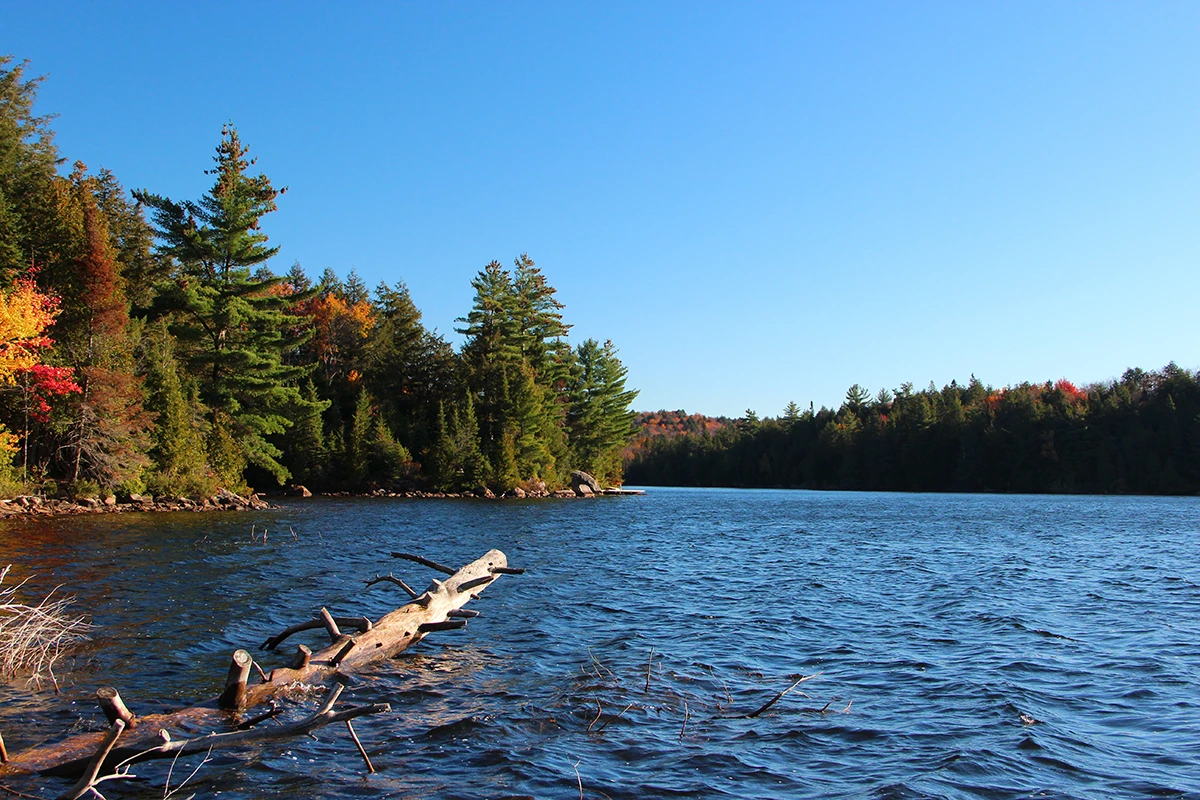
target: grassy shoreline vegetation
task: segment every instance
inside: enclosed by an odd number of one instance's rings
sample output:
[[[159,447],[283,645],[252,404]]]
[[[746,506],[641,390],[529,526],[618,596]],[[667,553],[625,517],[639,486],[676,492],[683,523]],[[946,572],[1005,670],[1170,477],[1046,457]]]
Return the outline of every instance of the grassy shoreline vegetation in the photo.
[[[1200,494],[1200,375],[1171,364],[1157,371],[1127,370],[1120,379],[1079,388],[1067,380],[993,388],[972,377],[969,382],[917,390],[910,384],[874,395],[854,384],[839,409],[802,410],[792,402],[778,418],[759,419],[751,410],[736,421],[668,411],[639,417],[643,431],[627,451],[626,478],[637,485],[776,487],[845,490],[939,492]]]
[[[146,190],[127,192],[112,173],[76,162],[64,176],[49,117],[33,113],[39,79],[27,76],[28,65],[3,56],[0,60],[0,387],[0,496],[37,492],[77,498],[107,494],[210,497],[221,487],[239,493],[299,482],[317,491],[427,490],[440,491],[555,489],[567,483],[570,470],[585,470],[604,483],[620,483],[623,449],[632,435],[633,397],[614,344],[588,340],[572,347],[554,289],[527,254],[517,257],[511,270],[493,260],[474,278],[475,301],[457,329],[466,339],[459,349],[425,327],[403,281],[368,289],[352,270],[344,279],[328,269],[314,281],[297,262],[282,276],[267,266],[277,250],[260,227],[283,193],[259,173],[232,125],[221,131],[207,192],[197,200],[177,200]]]

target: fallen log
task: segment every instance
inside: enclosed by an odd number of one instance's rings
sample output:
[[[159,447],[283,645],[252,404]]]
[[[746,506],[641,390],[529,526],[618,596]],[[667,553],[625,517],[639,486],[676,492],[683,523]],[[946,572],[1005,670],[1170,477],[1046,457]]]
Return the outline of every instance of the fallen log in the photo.
[[[72,789],[60,796],[59,800],[75,800],[84,796],[95,785],[114,773],[121,778],[136,777],[127,773],[121,774],[118,769],[153,759],[173,758],[212,750],[282,739],[303,735],[330,724],[349,721],[361,716],[389,712],[391,705],[384,703],[371,704],[334,712],[333,708],[343,689],[342,684],[335,684],[319,710],[308,718],[286,725],[225,732],[214,732],[189,738],[174,739],[164,730],[160,731],[160,744],[144,749],[128,746],[114,747],[126,727],[124,720],[116,719],[95,755],[85,762],[63,765],[59,774],[83,770],[82,776]],[[272,718],[273,714],[261,715],[260,719]]]
[[[173,757],[179,748],[163,750],[171,739],[170,730],[209,730],[213,733],[189,738],[202,751],[215,741],[227,746],[305,733],[300,723],[270,729],[270,735],[258,730],[237,730],[279,713],[275,710],[252,720],[242,719],[244,711],[271,701],[293,689],[334,683],[347,674],[364,669],[400,654],[432,632],[463,627],[472,613],[461,608],[501,574],[513,574],[503,553],[495,549],[451,574],[443,582],[433,578],[428,588],[406,604],[386,614],[374,623],[362,618],[332,617],[325,608],[316,620],[297,624],[263,643],[260,649],[273,650],[287,637],[302,630],[325,628],[332,642],[316,652],[302,645],[288,659],[289,665],[259,672],[264,676],[258,684],[248,682],[254,660],[245,649],[234,652],[221,696],[187,708],[164,714],[138,716],[131,712],[114,688],[103,687],[97,697],[112,726],[121,721],[120,744],[101,761],[100,778],[113,766],[140,753],[169,753]],[[111,730],[73,735],[61,741],[12,754],[0,766],[0,777],[32,773],[78,778],[112,734]],[[406,554],[395,554],[442,572],[448,567]],[[361,713],[379,713],[388,709],[374,706]],[[335,715],[340,722],[354,717]],[[342,633],[342,625],[357,633]]]

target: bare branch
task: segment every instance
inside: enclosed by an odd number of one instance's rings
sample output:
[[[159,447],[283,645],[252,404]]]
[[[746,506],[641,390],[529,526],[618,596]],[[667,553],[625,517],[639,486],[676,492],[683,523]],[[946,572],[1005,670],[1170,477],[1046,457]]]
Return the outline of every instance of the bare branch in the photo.
[[[390,555],[394,558],[405,559],[444,573],[448,575],[454,575],[456,571],[450,567],[414,554],[398,552],[394,552]]]
[[[822,673],[819,672],[812,675],[801,677],[788,687],[774,696],[774,697],[761,707],[752,713],[745,715],[745,718],[754,718],[758,717],[801,683],[816,677]]]

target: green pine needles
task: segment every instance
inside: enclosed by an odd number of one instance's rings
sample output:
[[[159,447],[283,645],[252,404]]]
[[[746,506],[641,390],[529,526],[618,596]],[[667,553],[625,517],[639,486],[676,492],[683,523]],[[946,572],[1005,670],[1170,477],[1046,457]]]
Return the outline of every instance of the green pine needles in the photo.
[[[304,398],[297,383],[308,372],[307,366],[284,364],[283,353],[299,344],[293,332],[305,330],[304,322],[291,312],[297,297],[278,290],[284,278],[261,276],[250,271],[278,253],[259,228],[262,217],[276,210],[276,198],[286,190],[276,190],[266,176],[247,173],[253,164],[234,127],[226,125],[214,161],[214,186],[198,201],[177,202],[145,191],[134,195],[152,210],[161,253],[175,263],[174,275],[161,287],[155,311],[168,317],[189,372],[197,378],[200,402],[208,409],[210,462],[224,485],[243,486],[243,474],[248,465],[262,469],[282,484],[291,474],[280,461],[283,452],[270,438],[284,433],[298,416],[320,402]]]

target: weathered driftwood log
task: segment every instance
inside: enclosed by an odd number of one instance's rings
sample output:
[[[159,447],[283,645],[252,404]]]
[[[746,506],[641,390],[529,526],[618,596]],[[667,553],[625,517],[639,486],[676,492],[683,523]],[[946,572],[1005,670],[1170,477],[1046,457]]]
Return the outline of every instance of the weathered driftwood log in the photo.
[[[83,769],[82,776],[72,789],[60,796],[59,800],[76,800],[88,793],[89,789],[116,768],[154,759],[173,758],[212,750],[282,739],[303,735],[330,724],[349,721],[361,716],[389,712],[391,705],[384,703],[371,704],[334,712],[333,708],[344,687],[337,683],[331,690],[321,708],[309,717],[291,724],[225,732],[215,732],[189,738],[173,738],[162,729],[157,744],[143,749],[129,746],[115,747],[121,735],[126,729],[125,722],[119,719],[115,721],[94,755],[85,762],[64,765],[57,774],[68,774]],[[274,713],[260,715],[257,721],[272,718]]]
[[[504,553],[493,549],[479,559],[450,574],[446,581],[433,580],[428,589],[407,604],[388,613],[374,623],[358,618],[331,617],[326,610],[317,620],[296,625],[263,643],[263,649],[269,649],[299,630],[326,628],[333,642],[316,653],[301,645],[285,666],[270,670],[259,684],[248,682],[253,660],[244,649],[233,654],[224,690],[218,698],[176,712],[133,717],[115,689],[99,698],[107,718],[122,720],[121,746],[105,759],[105,769],[139,752],[161,749],[168,730],[222,729],[227,732],[194,738],[200,751],[207,748],[212,736],[232,736],[240,724],[239,712],[269,702],[296,686],[328,684],[339,676],[394,657],[418,642],[430,632],[462,627],[472,613],[461,609],[499,575],[519,572],[508,567]],[[36,773],[76,777],[81,774],[110,731],[74,735],[60,742],[12,754],[7,762],[0,764],[0,775]],[[240,738],[220,739],[224,743],[245,743],[307,732],[299,729],[298,725],[270,728],[271,736],[256,730],[236,732]],[[422,558],[396,554],[443,572],[449,568]],[[342,632],[341,626],[359,631],[349,635]],[[328,721],[342,721],[353,717],[340,717]]]

